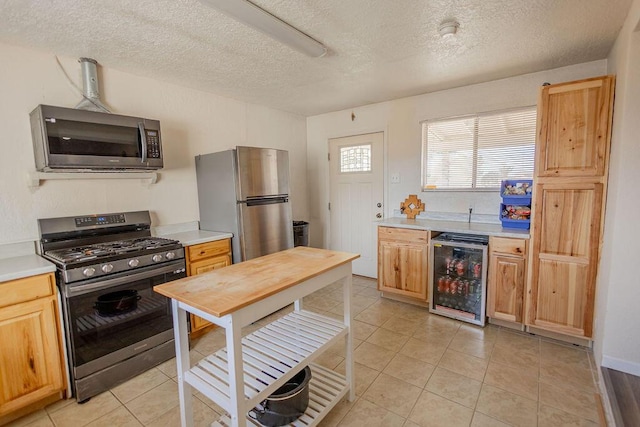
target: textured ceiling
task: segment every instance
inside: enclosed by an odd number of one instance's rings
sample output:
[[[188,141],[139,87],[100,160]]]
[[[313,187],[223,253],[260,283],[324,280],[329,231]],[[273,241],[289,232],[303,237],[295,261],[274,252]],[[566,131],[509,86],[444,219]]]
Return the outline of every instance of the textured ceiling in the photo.
[[[324,58],[310,58],[194,0],[0,0],[0,42],[44,50],[60,55],[95,58],[102,66],[227,96],[308,116],[392,99],[605,58],[613,44],[633,0],[254,0],[256,4],[325,44],[330,50]],[[461,25],[454,40],[440,39],[437,30],[439,23],[454,17]]]

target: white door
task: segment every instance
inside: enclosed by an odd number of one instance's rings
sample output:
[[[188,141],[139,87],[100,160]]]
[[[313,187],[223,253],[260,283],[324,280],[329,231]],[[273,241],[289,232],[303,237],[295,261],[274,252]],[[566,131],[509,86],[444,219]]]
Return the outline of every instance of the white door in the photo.
[[[354,261],[352,265],[354,274],[375,278],[377,277],[377,227],[375,221],[383,217],[383,132],[332,139],[329,140],[330,194],[330,246],[332,250],[351,252],[360,254],[360,258]]]

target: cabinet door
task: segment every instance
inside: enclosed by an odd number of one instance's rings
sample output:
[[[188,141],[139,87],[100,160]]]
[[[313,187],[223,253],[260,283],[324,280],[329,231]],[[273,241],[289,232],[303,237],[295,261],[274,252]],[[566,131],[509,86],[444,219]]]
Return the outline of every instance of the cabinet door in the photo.
[[[220,268],[227,266],[231,264],[231,258],[230,254],[215,257],[191,263],[190,266],[190,275],[196,275],[201,274]]]
[[[613,96],[614,79],[611,75],[603,77],[543,87],[540,95],[538,136],[536,151],[536,177],[562,176],[585,177],[604,177],[607,169]]]
[[[599,251],[603,193],[603,184],[584,184],[559,183],[536,185],[534,236],[532,263],[531,287],[528,297],[528,324],[553,331],[590,339],[592,335],[596,272]]]
[[[522,317],[525,261],[522,257],[518,257],[492,253],[490,259],[488,286],[488,303],[487,315],[492,318],[521,323]]]
[[[427,300],[427,282],[428,274],[427,270],[428,250],[428,245],[407,244],[387,241],[379,241],[379,270],[378,287],[381,292],[390,292],[423,300]]]
[[[35,402],[63,389],[63,376],[57,328],[58,323],[56,318],[57,306],[55,297],[47,297],[6,307],[0,310],[0,341],[2,348],[0,355],[0,416],[4,415]]]

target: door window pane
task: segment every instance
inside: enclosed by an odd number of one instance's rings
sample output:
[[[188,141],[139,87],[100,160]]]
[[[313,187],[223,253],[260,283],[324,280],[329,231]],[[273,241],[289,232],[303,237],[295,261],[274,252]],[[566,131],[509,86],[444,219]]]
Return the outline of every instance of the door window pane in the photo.
[[[352,146],[340,148],[340,173],[361,172],[371,172],[371,144],[366,145]]]

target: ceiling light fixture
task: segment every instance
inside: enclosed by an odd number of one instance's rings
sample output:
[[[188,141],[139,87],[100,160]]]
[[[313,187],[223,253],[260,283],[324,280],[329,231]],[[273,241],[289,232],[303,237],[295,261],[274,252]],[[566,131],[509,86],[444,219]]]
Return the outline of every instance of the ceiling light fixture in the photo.
[[[274,39],[300,52],[312,57],[323,57],[327,52],[327,48],[323,44],[247,0],[201,0],[201,2],[251,27],[260,31]]]
[[[450,21],[446,21],[440,24],[438,31],[441,37],[444,38],[449,38],[454,36],[457,32],[458,26],[459,28],[459,24],[456,20],[452,20]]]

